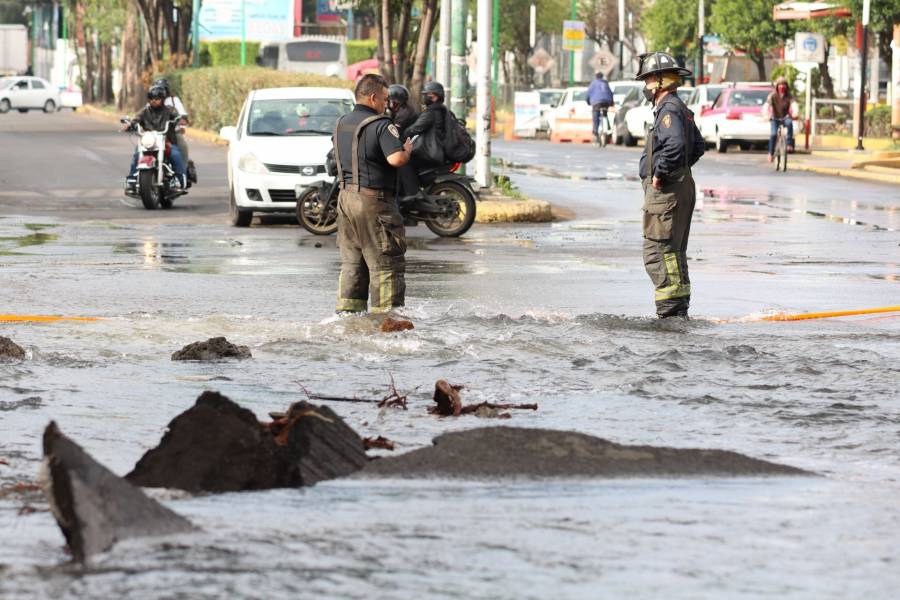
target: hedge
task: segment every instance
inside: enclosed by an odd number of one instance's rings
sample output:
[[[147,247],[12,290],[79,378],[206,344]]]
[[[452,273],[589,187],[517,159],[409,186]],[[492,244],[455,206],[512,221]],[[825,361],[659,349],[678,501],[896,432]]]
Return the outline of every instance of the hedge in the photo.
[[[865,133],[867,137],[891,137],[891,106],[887,105],[881,105],[873,108],[865,113]]]
[[[250,90],[273,87],[316,86],[352,89],[353,83],[345,80],[313,74],[282,72],[255,66],[241,67],[212,67],[196,69],[186,69],[158,74],[167,77],[189,112],[192,126],[216,132],[223,126],[236,124],[239,113]]]
[[[241,44],[240,40],[217,40],[215,41],[201,41],[200,52],[200,62],[202,66],[210,66],[214,67],[225,66],[240,66],[240,48]],[[260,42],[246,41],[246,62],[249,66],[255,64],[261,46]]]
[[[377,40],[348,40],[346,43],[346,56],[348,65],[370,59],[374,57],[377,49]]]

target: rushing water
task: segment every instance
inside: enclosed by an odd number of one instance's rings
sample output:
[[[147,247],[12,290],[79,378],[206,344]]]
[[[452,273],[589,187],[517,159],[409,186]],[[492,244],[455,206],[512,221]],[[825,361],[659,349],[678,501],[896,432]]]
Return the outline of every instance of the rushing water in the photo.
[[[0,219],[4,312],[100,316],[100,321],[0,325],[0,332],[28,348],[28,361],[0,365],[0,460],[0,485],[35,480],[40,460],[40,436],[49,419],[113,471],[123,475],[161,437],[167,423],[206,389],[216,389],[263,417],[310,393],[376,399],[387,395],[391,379],[409,398],[409,410],[379,409],[370,404],[333,402],[331,406],[363,435],[385,435],[403,451],[424,445],[441,432],[496,423],[475,418],[440,419],[426,413],[435,379],[464,384],[463,401],[538,402],[540,410],[517,412],[501,425],[572,429],[626,443],[727,449],[811,470],[825,477],[795,478],[574,481],[339,481],[304,489],[193,497],[154,493],[203,529],[197,534],[123,542],[82,570],[68,565],[61,534],[38,493],[6,493],[0,500],[0,598],[441,597],[451,598],[742,597],[836,598],[893,596],[900,581],[900,401],[900,321],[889,316],[783,323],[757,322],[752,316],[776,310],[849,308],[888,304],[897,298],[896,216],[872,217],[882,228],[821,218],[774,196],[710,191],[696,221],[692,275],[697,292],[691,322],[650,319],[650,289],[639,261],[638,221],[621,208],[556,226],[477,228],[464,241],[414,237],[409,258],[409,314],[417,329],[399,334],[378,334],[371,319],[329,317],[338,267],[333,239],[313,239],[292,228],[259,228],[239,232],[216,226],[116,226]],[[217,335],[251,347],[254,359],[203,364],[171,362],[169,354],[185,344]]]

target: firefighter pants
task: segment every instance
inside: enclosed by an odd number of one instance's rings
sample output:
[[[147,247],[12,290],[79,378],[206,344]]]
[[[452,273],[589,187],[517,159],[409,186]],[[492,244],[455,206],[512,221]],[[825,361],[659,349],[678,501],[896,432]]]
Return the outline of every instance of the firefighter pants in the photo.
[[[644,178],[643,232],[644,240],[643,255],[645,268],[655,287],[656,312],[659,317],[687,316],[691,291],[686,254],[692,216],[695,203],[695,186],[689,169],[683,169],[667,179],[661,190],[654,189],[650,178]]]
[[[366,312],[369,298],[372,312],[387,312],[396,307],[403,307],[405,299],[405,254],[407,246],[403,221],[396,205],[393,193],[388,194],[362,187],[359,192],[346,189],[339,194],[337,222],[338,226],[337,241],[340,250],[341,266],[337,304],[337,311]]]

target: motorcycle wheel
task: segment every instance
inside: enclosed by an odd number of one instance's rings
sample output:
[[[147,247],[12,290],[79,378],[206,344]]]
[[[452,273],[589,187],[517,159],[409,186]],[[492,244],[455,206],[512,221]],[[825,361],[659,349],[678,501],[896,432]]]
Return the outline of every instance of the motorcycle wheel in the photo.
[[[159,189],[156,185],[156,172],[149,170],[141,170],[139,174],[138,184],[141,198],[144,208],[148,210],[153,210],[158,208],[159,204]]]
[[[337,232],[337,199],[336,195],[324,202],[320,197],[320,187],[316,186],[306,189],[298,199],[296,209],[298,221],[309,232],[318,235],[329,235]]]
[[[160,196],[159,201],[161,208],[166,209],[171,209],[173,206],[174,198],[167,196],[164,194]]]
[[[461,184],[451,181],[447,181],[435,185],[426,191],[429,196],[442,196],[440,203],[445,205],[446,211],[444,215],[425,219],[425,224],[432,232],[441,237],[459,237],[468,231],[474,222],[476,214],[476,202],[472,193]]]

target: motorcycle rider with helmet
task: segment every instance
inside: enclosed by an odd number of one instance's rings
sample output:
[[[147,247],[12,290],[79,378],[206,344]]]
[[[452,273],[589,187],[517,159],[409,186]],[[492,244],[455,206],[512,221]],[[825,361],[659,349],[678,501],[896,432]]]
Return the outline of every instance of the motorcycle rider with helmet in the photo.
[[[180,115],[187,115],[188,113],[184,105],[178,96],[174,94],[173,88],[168,80],[164,78],[159,78],[153,84],[153,86],[159,86],[165,89],[167,96],[164,101],[164,105],[173,109]],[[196,170],[189,156],[189,147],[185,136],[181,131],[176,131],[176,142],[185,164],[189,182],[188,184],[197,182]]]
[[[421,93],[425,108],[418,116],[414,122],[402,131],[402,136],[410,138],[427,135],[433,130],[433,134],[442,146],[445,138],[445,128],[447,109],[444,103],[445,97],[445,91],[443,85],[438,82],[432,81],[425,84]],[[413,156],[409,164],[400,170],[400,174],[403,193],[402,200],[408,200],[425,197],[416,171],[422,167],[433,166],[434,162],[426,165],[421,155],[416,151],[420,146],[414,144]]]
[[[122,131],[133,130],[138,123],[146,131],[167,131],[166,138],[170,145],[170,160],[177,176],[175,181],[183,188],[187,188],[187,181],[185,163],[177,144],[175,127],[171,126],[167,127],[168,122],[176,119],[181,115],[173,108],[165,106],[166,90],[161,86],[152,86],[147,95],[148,103],[138,113],[130,123],[123,127]],[[139,158],[139,150],[135,149],[127,181],[129,188],[134,188],[136,183],[135,175]],[[178,125],[184,124],[183,119]]]
[[[400,135],[400,139],[405,139],[405,129],[411,125],[417,120],[418,114],[415,108],[409,105],[409,91],[405,86],[398,84],[394,84],[389,87],[389,108],[394,125],[398,128]]]

